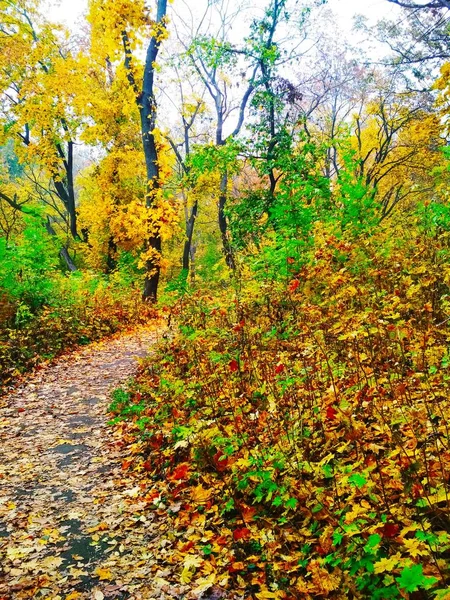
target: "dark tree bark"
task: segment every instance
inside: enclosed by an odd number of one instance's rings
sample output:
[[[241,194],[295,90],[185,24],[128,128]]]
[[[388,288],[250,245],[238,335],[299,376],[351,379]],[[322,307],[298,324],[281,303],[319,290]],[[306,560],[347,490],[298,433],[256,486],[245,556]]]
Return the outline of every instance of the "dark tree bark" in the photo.
[[[186,223],[186,237],[184,246],[183,255],[182,266],[183,270],[188,272],[190,267],[190,262],[192,242],[196,217],[198,212],[198,202],[196,199],[193,205],[188,219]]]
[[[198,100],[196,108],[189,119],[182,115],[183,131],[183,141],[177,145],[169,136],[167,139],[175,155],[180,168],[185,174],[189,174],[189,168],[186,163],[186,159],[190,154],[190,131],[195,121],[202,103]],[[190,269],[191,257],[193,256],[192,243],[196,219],[198,212],[198,200],[195,200],[189,216],[187,206],[185,208],[185,231],[186,233],[182,259],[182,270],[188,273]],[[180,151],[180,146],[184,146],[184,159]]]
[[[57,195],[61,201],[68,215],[69,221],[69,226],[72,237],[76,240],[80,239],[77,228],[77,218],[75,194],[74,181],[74,172],[73,156],[74,144],[72,140],[67,143],[67,151],[65,151],[60,143],[56,143],[56,148],[60,161],[57,174],[52,176],[52,181]],[[29,127],[25,125],[25,130],[24,134],[20,134],[20,138],[26,146],[31,144]],[[68,130],[67,125],[63,119],[61,124],[66,133]]]
[[[226,172],[221,178],[219,199],[218,206],[218,221],[221,234],[223,250],[227,266],[234,271],[236,267],[235,259],[228,232],[228,225],[225,213],[225,208],[227,199],[228,176]]]
[[[60,145],[57,146],[58,152],[61,158],[62,164],[63,177],[60,179],[53,179],[54,186],[58,195],[65,207],[69,217],[69,225],[71,234],[74,239],[78,240],[79,238],[77,227],[77,218],[75,196],[73,166],[73,142],[69,141],[67,144],[67,153],[65,153]]]
[[[73,272],[77,271],[77,268],[69,254],[68,249],[63,245],[59,252],[61,258],[69,271]],[[49,218],[48,217],[45,226],[47,231],[51,236],[56,236],[56,233],[52,226]]]
[[[162,245],[159,225],[151,220],[150,212],[155,203],[161,183],[159,178],[158,151],[154,131],[156,122],[157,110],[154,88],[155,64],[161,42],[161,32],[165,27],[165,18],[167,11],[167,0],[157,0],[156,33],[151,39],[147,49],[142,87],[140,92],[132,69],[132,55],[127,33],[123,30],[122,35],[125,57],[125,65],[129,82],[135,92],[140,115],[143,147],[146,167],[147,183],[146,205],[149,212],[149,221],[151,232],[146,242],[146,249],[150,251],[151,256],[146,262],[146,273],[143,292],[143,299],[153,303],[157,301],[157,294],[160,275],[160,261]]]
[[[106,261],[107,273],[113,272],[117,267],[117,262],[116,258],[117,252],[117,245],[115,241],[113,236],[110,235],[108,242],[108,250],[107,257]]]

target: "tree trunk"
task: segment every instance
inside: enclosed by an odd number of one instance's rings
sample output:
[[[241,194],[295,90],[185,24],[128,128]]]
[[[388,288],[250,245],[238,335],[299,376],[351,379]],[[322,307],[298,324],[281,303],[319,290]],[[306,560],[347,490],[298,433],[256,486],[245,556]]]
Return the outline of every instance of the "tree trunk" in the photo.
[[[156,302],[160,275],[160,268],[159,259],[148,260],[146,264],[146,269],[147,273],[144,282],[143,299],[152,302]],[[149,248],[153,249],[160,257],[161,253],[161,238],[159,234],[157,236],[149,238],[148,242]]]
[[[117,267],[117,262],[116,258],[117,250],[117,245],[112,235],[109,236],[108,243],[108,250],[106,264],[107,269],[107,273],[113,272]]]
[[[167,10],[167,0],[157,0],[156,32],[151,39],[147,50],[142,90],[139,100],[142,136],[147,175],[147,192],[146,205],[149,213],[154,206],[157,198],[160,186],[158,159],[158,154],[154,132],[156,120],[157,108],[154,93],[154,84],[155,64],[161,41],[161,37],[158,31],[158,27],[164,27],[164,20]],[[152,232],[147,241],[147,248],[153,253],[146,263],[146,274],[143,293],[143,299],[152,302],[156,302],[160,273],[161,237],[159,224],[151,221],[153,215],[149,214],[150,228]]]
[[[225,213],[225,209],[227,197],[228,176],[226,172],[221,178],[220,187],[220,192],[218,206],[218,221],[221,234],[224,255],[227,266],[234,271],[236,267],[233,253],[229,238],[227,221]]]
[[[186,223],[186,238],[184,246],[182,267],[184,271],[188,272],[190,267],[190,261],[192,241],[195,223],[197,215],[198,209],[198,202],[196,199],[193,205],[189,218]]]
[[[77,271],[77,268],[69,254],[68,249],[63,245],[59,252],[59,254],[69,271],[73,272]],[[56,236],[56,233],[51,224],[50,220],[47,217],[47,221],[45,223],[45,227],[48,233],[53,236]]]

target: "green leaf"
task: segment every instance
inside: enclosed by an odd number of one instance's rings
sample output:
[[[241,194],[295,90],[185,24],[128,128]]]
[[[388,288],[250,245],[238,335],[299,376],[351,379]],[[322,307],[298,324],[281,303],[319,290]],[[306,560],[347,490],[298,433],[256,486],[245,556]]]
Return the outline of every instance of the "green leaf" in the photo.
[[[340,545],[344,537],[344,534],[338,531],[336,531],[333,533],[332,542],[334,546],[336,546]]]
[[[288,509],[295,509],[298,503],[298,500],[295,498],[291,497],[290,499],[286,501],[285,506]]]
[[[372,534],[374,535],[370,535],[364,549],[365,549],[366,552],[370,553],[375,551],[379,545],[382,539],[380,535],[378,534]]]
[[[328,479],[333,477],[333,468],[330,464],[326,464],[322,466],[322,469],[324,473],[324,477]]]
[[[423,570],[422,565],[412,565],[411,567],[407,567],[401,572],[400,577],[397,577],[396,580],[401,588],[408,592],[412,592],[417,591],[421,587],[429,587],[438,581],[438,579],[434,577],[425,577],[423,574]]]
[[[350,485],[355,486],[359,488],[362,488],[367,482],[366,478],[362,476],[362,475],[358,473],[354,473],[349,477],[349,481]]]

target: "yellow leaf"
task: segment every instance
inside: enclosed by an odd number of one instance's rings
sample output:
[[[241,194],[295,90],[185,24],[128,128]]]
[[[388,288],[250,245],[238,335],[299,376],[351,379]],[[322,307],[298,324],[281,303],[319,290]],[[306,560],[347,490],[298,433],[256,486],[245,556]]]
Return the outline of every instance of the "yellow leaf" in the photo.
[[[63,560],[63,558],[59,557],[51,557],[51,556],[42,560],[40,564],[42,568],[43,567],[47,569],[57,569],[62,564]]]
[[[109,529],[108,523],[102,522],[97,525],[87,529],[87,530],[89,533],[93,533],[99,531],[104,531]]]
[[[202,503],[206,503],[211,496],[212,494],[212,490],[210,489],[204,489],[201,484],[192,489],[192,498],[195,502]]]
[[[401,557],[399,553],[398,553],[392,557],[388,558],[383,558],[378,561],[374,563],[374,573],[377,574],[383,573],[387,571],[389,572],[393,570],[398,564]]]
[[[184,567],[190,569],[195,569],[203,564],[203,560],[201,557],[193,555],[187,555],[185,559],[184,560]]]
[[[204,593],[206,591],[213,586],[216,580],[216,575],[215,573],[211,573],[208,577],[204,577],[200,578],[196,581],[197,586],[196,587],[193,591],[194,593],[199,595]]]
[[[429,550],[425,544],[419,540],[415,538],[411,539],[404,539],[403,542],[404,545],[407,549],[410,556],[414,558],[418,556],[429,555]]]
[[[98,576],[100,580],[109,580],[113,579],[113,576],[110,569],[103,568],[101,567],[97,567],[94,572]]]
[[[22,558],[31,553],[34,551],[34,547],[19,547],[17,548],[8,548],[7,551],[7,555],[10,560],[14,560],[20,558]]]
[[[274,592],[267,590],[265,590],[255,594],[258,599],[258,600],[262,600],[279,599],[283,597],[281,592]]]
[[[180,578],[180,582],[183,584],[187,584],[191,581],[194,574],[195,573],[188,568],[189,567],[184,567],[181,574]]]
[[[431,504],[435,504],[446,501],[448,500],[448,496],[447,492],[445,488],[440,488],[437,493],[429,496],[428,500]]]

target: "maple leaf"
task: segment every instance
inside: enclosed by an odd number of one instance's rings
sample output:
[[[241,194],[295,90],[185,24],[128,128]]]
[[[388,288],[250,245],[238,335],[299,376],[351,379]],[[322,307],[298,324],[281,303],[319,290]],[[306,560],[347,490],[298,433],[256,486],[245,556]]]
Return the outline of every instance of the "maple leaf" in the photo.
[[[400,529],[399,525],[391,523],[385,523],[383,527],[378,529],[377,531],[383,535],[383,537],[388,538],[395,538],[399,533]]]
[[[421,587],[428,588],[438,581],[438,579],[434,577],[426,577],[423,573],[423,568],[421,564],[416,564],[403,569],[400,575],[396,580],[401,588],[408,592],[412,592],[417,591]]]
[[[281,363],[275,367],[275,373],[278,374],[282,373],[284,371],[285,367],[285,365]]]
[[[205,489],[200,483],[199,485],[191,489],[191,496],[194,501],[200,503],[200,504],[205,503],[208,501],[212,494],[213,490],[211,489]]]
[[[188,567],[184,567],[181,573],[180,578],[180,582],[183,584],[189,584],[192,579],[194,575],[194,571],[190,570]]]
[[[101,567],[97,567],[94,572],[99,578],[101,580],[110,580],[114,578],[110,569],[103,568]]]
[[[229,460],[227,456],[220,450],[213,456],[214,464],[215,468],[220,472],[224,472],[228,467],[229,463]]]
[[[246,540],[250,538],[251,532],[248,528],[244,527],[240,528],[238,528],[233,531],[233,537],[235,541],[244,540]]]
[[[58,569],[61,565],[64,560],[66,560],[61,557],[57,556],[49,556],[41,561],[40,566],[46,569],[52,569],[50,570]]]
[[[422,542],[416,538],[412,538],[410,539],[404,539],[403,544],[408,551],[408,554],[414,558],[418,556],[425,555],[429,555],[430,552],[428,547]]]
[[[189,479],[190,473],[190,465],[187,463],[182,463],[176,467],[169,477],[169,479],[178,480],[185,480]]]
[[[390,572],[397,567],[398,564],[401,559],[400,553],[395,554],[397,555],[387,558],[382,558],[378,561],[374,563],[374,573],[379,574],[386,572]]]

